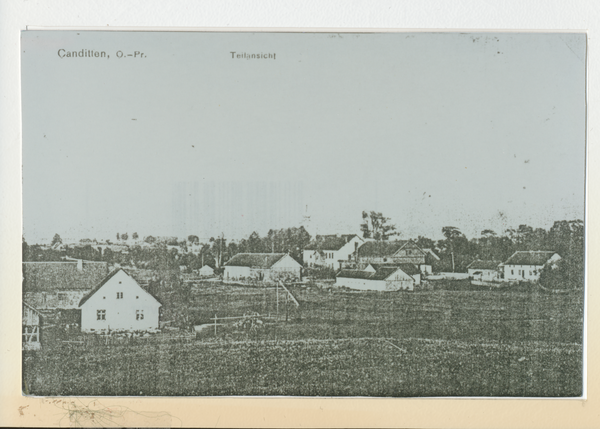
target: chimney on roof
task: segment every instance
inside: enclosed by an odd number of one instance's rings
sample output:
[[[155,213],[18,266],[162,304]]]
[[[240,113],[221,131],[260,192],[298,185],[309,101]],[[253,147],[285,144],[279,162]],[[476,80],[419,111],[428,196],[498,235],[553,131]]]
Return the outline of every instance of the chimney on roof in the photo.
[[[82,271],[83,269],[83,261],[82,259],[78,259],[77,262],[77,267],[78,271]]]

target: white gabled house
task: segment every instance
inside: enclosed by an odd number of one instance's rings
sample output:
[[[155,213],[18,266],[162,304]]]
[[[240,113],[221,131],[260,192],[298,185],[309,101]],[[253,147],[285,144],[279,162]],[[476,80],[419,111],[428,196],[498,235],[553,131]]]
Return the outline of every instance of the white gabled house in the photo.
[[[85,332],[100,332],[112,330],[139,331],[153,331],[159,329],[159,312],[162,304],[151,294],[140,286],[135,279],[124,270],[120,268],[110,273],[91,291],[82,298],[79,304],[81,311],[81,329]]]
[[[505,262],[500,266],[503,269],[504,281],[526,281],[535,282],[539,280],[541,270],[547,265],[551,266],[561,259],[560,255],[553,251],[517,251]]]
[[[200,275],[202,277],[211,277],[215,275],[214,272],[213,268],[207,265],[204,265],[203,267],[198,270],[198,275]]]
[[[306,267],[322,267],[337,268],[341,261],[350,261],[355,256],[358,249],[366,240],[355,234],[345,234],[343,235],[317,235],[303,250],[303,262]]]

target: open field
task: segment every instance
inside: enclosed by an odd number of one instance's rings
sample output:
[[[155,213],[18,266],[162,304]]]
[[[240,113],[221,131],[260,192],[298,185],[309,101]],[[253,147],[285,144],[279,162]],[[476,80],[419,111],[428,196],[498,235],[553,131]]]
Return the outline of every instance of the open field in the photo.
[[[276,291],[271,288],[203,283],[198,285],[184,308],[193,324],[211,323],[210,317],[238,316],[251,312],[275,316],[251,330],[229,324],[203,331],[196,340],[157,341],[140,339],[83,345],[46,341],[42,352],[24,352],[24,392],[37,395],[204,395],[422,396],[580,396],[582,387],[582,361],[583,297],[581,291],[560,295],[529,291],[475,291],[435,290],[410,293],[371,293],[295,287],[292,291],[302,306],[297,309],[288,302],[280,289],[278,317]]]

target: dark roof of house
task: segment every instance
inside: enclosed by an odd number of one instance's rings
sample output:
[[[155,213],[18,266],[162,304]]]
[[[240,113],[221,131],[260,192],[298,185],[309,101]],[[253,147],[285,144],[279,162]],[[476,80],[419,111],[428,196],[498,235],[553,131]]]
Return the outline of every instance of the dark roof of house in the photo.
[[[358,250],[358,256],[361,257],[390,257],[407,244],[408,244],[408,240],[399,240],[395,241],[369,241],[363,244]]]
[[[340,249],[355,237],[358,236],[355,234],[345,234],[341,235],[317,235],[303,250],[317,250],[332,251],[336,251]]]
[[[420,270],[419,269],[416,265],[408,263],[402,263],[404,264],[399,264],[398,266],[402,271],[411,276],[416,274],[420,274]]]
[[[498,261],[476,260],[475,259],[472,263],[467,266],[467,269],[489,270],[496,270],[500,264],[502,262]]]
[[[100,289],[113,277],[120,271],[122,271],[129,276],[133,278],[129,273],[122,268],[117,268],[112,271],[97,284],[93,289],[83,296],[78,305],[80,307]],[[162,302],[155,296],[148,291],[144,289],[150,295],[157,301],[162,305]],[[136,282],[137,284],[137,279]]]
[[[25,262],[22,264],[23,274],[23,292],[35,292],[65,290],[91,290],[100,280],[106,276],[109,270],[107,262],[87,261],[82,261],[82,271],[78,270],[77,261],[71,262]]]
[[[545,264],[556,252],[552,251],[516,251],[503,265],[533,265],[540,266]]]
[[[337,277],[350,278],[370,279],[369,278],[375,273],[365,271],[357,270],[341,270],[337,275]]]
[[[287,255],[284,253],[238,253],[226,263],[223,265],[228,266],[247,267],[269,269],[277,262]]]
[[[407,263],[397,264],[391,263],[387,264],[371,263],[369,264],[377,271],[383,268],[393,268],[395,272],[395,270],[399,268],[404,272],[409,275],[420,274],[420,270],[413,264]]]
[[[371,274],[370,280],[384,280],[390,276],[399,269],[397,268],[399,267],[393,267],[389,266],[391,267],[381,267],[375,271],[377,272]]]

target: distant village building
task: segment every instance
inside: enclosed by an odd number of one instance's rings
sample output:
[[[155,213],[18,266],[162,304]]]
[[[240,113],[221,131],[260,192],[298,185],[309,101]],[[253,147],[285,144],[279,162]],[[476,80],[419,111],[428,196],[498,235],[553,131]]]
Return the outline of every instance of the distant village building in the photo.
[[[94,288],[109,272],[107,262],[76,260],[65,262],[23,262],[23,292],[24,300],[39,311],[54,310],[73,310],[78,308],[78,303],[85,294]]]
[[[41,331],[41,315],[39,311],[27,303],[23,301],[22,312],[22,350],[39,350],[41,347],[40,337]]]
[[[280,253],[240,253],[231,258],[224,266],[224,272],[223,276],[224,280],[229,281],[247,280],[251,279],[268,282],[275,282],[279,280],[290,281],[296,281],[301,279],[301,274],[302,266],[288,254]]]
[[[526,281],[535,282],[539,280],[541,270],[547,265],[552,265],[561,259],[560,255],[553,251],[517,251],[505,262],[502,265],[503,272],[505,281]]]
[[[358,249],[358,260],[360,267],[364,267],[370,263],[385,264],[412,264],[417,266],[422,273],[427,274],[432,274],[432,264],[441,259],[430,249],[422,249],[413,240],[399,240],[395,241],[368,241]]]
[[[214,276],[214,269],[207,265],[204,265],[203,267],[198,270],[198,275],[202,277],[210,277]]]
[[[319,267],[339,268],[339,261],[348,261],[354,259],[358,248],[364,244],[364,239],[355,234],[347,234],[343,235],[319,235],[304,248],[303,253],[303,261],[306,266],[311,267]]]
[[[81,329],[85,332],[105,332],[113,330],[138,331],[153,331],[159,329],[159,314],[162,304],[149,292],[142,288],[136,280],[123,269],[119,268],[110,273],[79,301],[81,312]]]
[[[335,284],[338,286],[344,286],[351,289],[381,291],[394,291],[405,290],[412,291],[416,285],[420,284],[420,271],[414,264],[403,264],[395,266],[382,264],[370,264],[363,270],[342,270],[337,274]]]
[[[482,281],[500,281],[500,276],[499,265],[502,263],[499,261],[476,260],[467,266],[467,271],[469,276],[475,280]]]

